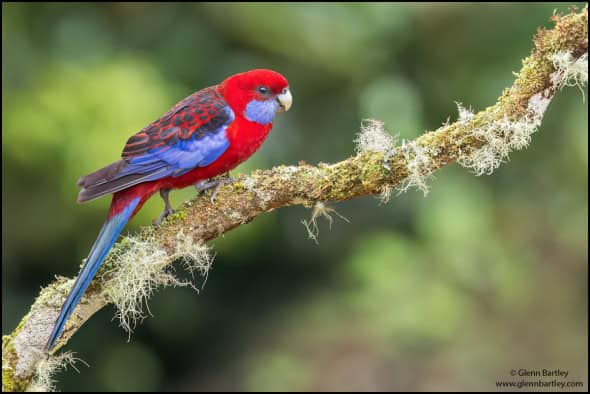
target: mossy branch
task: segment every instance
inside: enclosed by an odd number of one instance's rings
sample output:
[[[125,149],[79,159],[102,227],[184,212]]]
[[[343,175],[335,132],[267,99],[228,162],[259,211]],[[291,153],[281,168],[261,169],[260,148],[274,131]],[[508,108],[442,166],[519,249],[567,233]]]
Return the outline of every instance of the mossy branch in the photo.
[[[58,343],[58,349],[96,312],[113,300],[113,280],[122,275],[124,264],[133,266],[133,261],[148,253],[151,263],[157,262],[158,270],[180,258],[200,260],[196,268],[206,271],[210,262],[204,255],[202,244],[277,208],[295,205],[313,207],[324,202],[341,201],[363,196],[387,193],[394,188],[403,189],[414,185],[426,191],[424,179],[440,167],[456,162],[471,168],[478,174],[489,173],[501,163],[512,149],[520,149],[527,145],[531,135],[538,127],[549,102],[564,85],[587,84],[588,6],[580,12],[574,10],[566,16],[552,15],[555,26],[551,30],[539,29],[535,37],[532,53],[525,59],[513,85],[505,90],[495,105],[475,114],[460,107],[459,119],[395,148],[392,139],[386,136],[377,124],[370,125],[359,138],[359,154],[335,164],[281,166],[266,170],[259,170],[219,190],[214,205],[206,198],[197,198],[187,203],[159,228],[147,227],[131,238],[125,238],[114,247],[107,260],[71,317]],[[11,334],[3,337],[2,351],[3,391],[22,391],[51,382],[46,375],[65,359],[44,354],[42,350],[73,280],[60,277],[42,290],[29,312]],[[179,284],[166,276],[162,277],[154,273],[151,279],[155,284]],[[150,288],[141,292],[140,297],[149,297]],[[57,360],[53,365],[47,360]]]

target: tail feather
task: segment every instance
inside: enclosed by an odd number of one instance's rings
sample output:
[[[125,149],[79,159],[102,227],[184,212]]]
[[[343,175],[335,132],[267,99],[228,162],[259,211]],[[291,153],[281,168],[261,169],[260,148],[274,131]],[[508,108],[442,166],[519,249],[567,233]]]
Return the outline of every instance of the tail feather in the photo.
[[[109,217],[103,226],[98,237],[93,245],[84,265],[63,305],[50,337],[46,345],[46,350],[49,351],[54,347],[68,319],[108,254],[108,253],[126,224],[133,215],[140,202],[141,198],[136,197],[125,204],[119,212],[115,213],[111,212],[116,206],[114,200]]]

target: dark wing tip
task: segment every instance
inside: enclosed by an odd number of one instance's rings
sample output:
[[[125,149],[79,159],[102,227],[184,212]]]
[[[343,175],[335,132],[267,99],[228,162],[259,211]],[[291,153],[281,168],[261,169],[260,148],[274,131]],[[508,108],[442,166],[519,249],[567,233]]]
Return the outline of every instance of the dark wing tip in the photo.
[[[89,196],[88,190],[83,188],[84,189],[80,190],[77,200],[77,203],[83,203],[91,200],[93,198]]]
[[[123,158],[113,163],[94,172],[84,176],[80,177],[77,182],[77,187],[84,188],[91,187],[107,182],[111,180],[124,168],[127,163]]]

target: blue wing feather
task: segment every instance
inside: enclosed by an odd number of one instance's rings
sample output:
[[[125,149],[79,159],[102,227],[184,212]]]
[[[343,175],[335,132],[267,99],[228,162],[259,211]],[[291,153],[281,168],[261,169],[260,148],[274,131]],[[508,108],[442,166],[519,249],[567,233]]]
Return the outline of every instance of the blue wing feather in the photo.
[[[169,176],[179,176],[197,167],[207,166],[213,162],[226,151],[229,146],[229,141],[226,134],[226,129],[233,118],[233,115],[228,122],[212,132],[200,138],[194,135],[189,139],[177,141],[175,145],[166,145],[151,149],[146,153],[131,159],[128,165],[113,178],[115,179],[132,174],[136,174],[157,173],[157,180]],[[165,168],[167,171],[160,171]]]
[[[140,183],[159,180],[168,177],[178,177],[198,167],[203,167],[212,163],[226,151],[230,144],[226,134],[226,129],[235,119],[234,113],[227,104],[220,105],[219,100],[210,98],[214,104],[208,103],[202,103],[203,97],[196,102],[198,109],[192,108],[193,112],[203,111],[202,106],[215,109],[210,111],[207,120],[173,126],[169,123],[175,123],[175,116],[185,116],[183,111],[187,106],[180,106],[175,113],[169,113],[140,133],[130,138],[123,155],[123,161],[121,165],[115,164],[82,178],[78,184],[83,187],[79,196],[79,202],[87,201],[128,188]],[[104,177],[102,172],[109,174]],[[167,122],[164,126],[161,122]]]
[[[229,146],[229,141],[226,134],[226,129],[235,118],[233,111],[226,105],[221,110],[216,120],[223,119],[223,123],[212,121],[201,126],[202,129],[207,129],[206,133],[193,132],[190,137],[185,139],[177,138],[173,144],[167,144],[154,147],[140,155],[130,158],[128,166],[121,170],[114,178],[115,179],[132,174],[158,173],[158,179],[170,176],[179,176],[195,168],[209,165],[225,152]],[[218,124],[214,130],[209,127],[213,122]],[[178,130],[177,135],[183,135],[182,131]],[[167,168],[162,173],[161,168]]]

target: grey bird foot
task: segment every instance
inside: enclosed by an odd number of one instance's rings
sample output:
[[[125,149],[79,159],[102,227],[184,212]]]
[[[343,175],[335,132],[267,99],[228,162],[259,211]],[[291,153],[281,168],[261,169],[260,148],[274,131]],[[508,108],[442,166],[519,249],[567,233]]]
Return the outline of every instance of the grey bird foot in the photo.
[[[175,210],[171,208],[165,208],[161,214],[160,215],[158,219],[154,220],[153,224],[157,226],[160,226],[163,220],[167,217],[175,213]]]
[[[175,212],[171,205],[169,201],[169,195],[170,189],[160,189],[160,194],[165,203],[165,207],[163,211],[160,215],[158,219],[157,219],[153,222],[155,226],[160,226],[160,225],[164,219]]]
[[[224,185],[234,183],[235,179],[230,176],[225,177],[217,179],[209,180],[205,180],[197,183],[195,186],[199,193],[200,194],[204,193],[206,190],[213,189],[213,192],[210,198],[211,203],[214,204],[216,195],[219,187]]]

